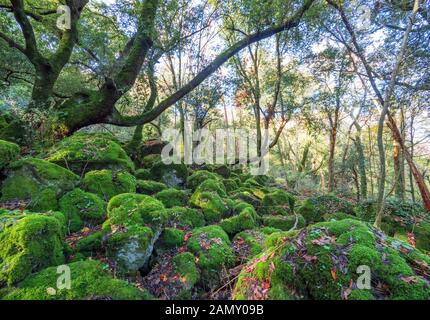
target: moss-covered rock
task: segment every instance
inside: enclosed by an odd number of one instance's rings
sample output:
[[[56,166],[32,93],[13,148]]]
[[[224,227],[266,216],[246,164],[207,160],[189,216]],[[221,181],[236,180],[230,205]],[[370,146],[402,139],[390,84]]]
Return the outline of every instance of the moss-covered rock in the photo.
[[[249,229],[255,228],[257,224],[257,215],[254,209],[249,207],[243,209],[240,213],[229,218],[223,219],[220,223],[221,228],[229,234],[235,234],[241,231]]]
[[[203,226],[205,223],[204,215],[199,211],[195,209],[190,208],[178,207],[172,207],[174,208],[165,209],[168,217],[168,221],[169,225],[177,227],[186,229],[187,228],[194,228]]]
[[[100,224],[104,221],[105,211],[105,204],[103,200],[95,194],[86,192],[77,188],[63,196],[60,200],[60,211],[64,213],[67,220],[66,224],[69,232],[73,233],[85,227],[91,227]]]
[[[136,186],[137,182],[134,176],[129,173],[125,171],[120,171],[118,172],[110,170],[105,169],[103,170],[98,170],[87,172],[83,180],[83,183],[86,191],[96,194],[106,201],[107,201],[116,195],[124,193],[132,193],[136,192]]]
[[[221,176],[215,173],[210,172],[206,170],[200,170],[196,171],[188,177],[186,182],[187,188],[194,190],[202,183],[207,180],[212,179],[217,180],[221,180],[222,178]]]
[[[206,169],[209,171],[221,176],[222,177],[226,179],[230,177],[231,173],[231,169],[226,165],[207,165]]]
[[[225,179],[221,181],[223,182],[223,183],[227,192],[232,192],[240,188],[241,187],[240,180],[238,179]]]
[[[220,221],[230,210],[233,202],[229,199],[224,199],[220,197],[217,193],[209,192],[201,192],[197,190],[191,197],[189,201],[190,205],[194,206],[198,208],[202,209],[205,219],[209,223],[214,223]]]
[[[159,181],[165,184],[169,187],[178,187],[184,185],[188,176],[188,170],[185,164],[165,164],[161,161],[157,161],[151,168],[150,171],[152,179]]]
[[[137,180],[150,180],[151,178],[151,174],[149,169],[146,169],[142,168],[137,170],[136,171],[135,176]]]
[[[189,239],[187,245],[188,249],[198,257],[198,266],[205,271],[219,271],[224,266],[228,268],[234,265],[235,257],[230,245],[230,241],[227,235],[221,227],[217,226],[208,226],[197,228],[192,231],[192,235]]]
[[[204,181],[197,187],[195,192],[193,193],[195,194],[198,192],[212,192],[218,194],[219,196],[224,198],[227,197],[226,189],[222,181],[215,179],[209,179]]]
[[[107,271],[108,266],[94,260],[88,260],[71,263],[67,265],[70,269],[71,285],[70,289],[65,288],[61,289],[57,289],[57,282],[58,278],[61,274],[57,273],[57,267],[51,267],[44,270],[25,279],[16,289],[12,290],[2,298],[6,300],[107,300],[145,300],[153,298],[145,291],[141,291],[134,286],[122,280],[114,279]]]
[[[260,229],[249,230],[243,231],[235,235],[233,239],[233,248],[236,254],[242,263],[247,261],[251,258],[261,253],[264,249],[264,241],[267,235]]]
[[[173,270],[175,274],[179,275],[184,287],[178,294],[177,298],[187,299],[191,299],[191,291],[193,287],[197,284],[200,278],[200,273],[196,265],[194,255],[188,252],[184,252],[175,256],[172,260],[173,266]]]
[[[171,188],[160,191],[155,196],[155,198],[159,200],[163,203],[166,208],[178,207],[186,205],[188,200],[188,196],[186,192],[185,191],[172,188]]]
[[[260,210],[266,214],[277,215],[284,215],[293,214],[296,200],[295,196],[289,193],[282,190],[276,190],[276,191],[266,194],[263,197],[262,202],[263,208]]]
[[[55,163],[68,168],[73,171],[79,174],[89,171],[105,169],[120,170],[125,170],[134,171],[134,164],[123,149],[112,135],[104,133],[86,134],[88,133],[76,133],[64,139],[50,150],[48,154],[48,161]]]
[[[160,161],[161,161],[161,155],[159,154],[150,154],[142,158],[141,163],[142,168],[149,169],[151,169],[154,164]]]
[[[323,221],[323,216],[326,214],[341,212],[348,214],[354,215],[354,208],[352,204],[345,200],[339,198],[333,195],[327,194],[329,195],[324,195],[310,198],[306,199],[299,208],[298,211],[305,219],[308,224]]]
[[[282,216],[278,215],[266,215],[262,216],[262,221],[263,225],[270,227],[275,228],[282,230],[287,231],[291,229],[298,229],[303,228],[306,224],[306,222],[304,218],[299,214],[295,214],[297,215]]]
[[[331,213],[323,215],[324,222],[325,221],[338,220],[349,219],[353,219],[360,220],[358,217],[348,214],[341,212],[337,212],[335,213]]]
[[[137,193],[149,195],[153,195],[163,190],[167,189],[167,186],[163,183],[155,181],[149,180],[138,180],[136,189]]]
[[[131,226],[136,225],[140,226],[144,225],[157,226],[164,224],[167,219],[167,214],[164,206],[161,202],[154,198],[146,195],[126,193],[127,194],[121,194],[114,197],[109,201],[107,209],[108,215],[107,223],[111,225],[118,225]]]
[[[175,228],[165,228],[162,233],[160,238],[162,246],[166,248],[175,248],[179,247],[183,245],[184,241],[185,232],[179,229]]]
[[[75,252],[83,257],[89,257],[94,255],[94,254],[102,249],[104,241],[104,237],[105,233],[101,231],[97,231],[93,233],[78,240],[75,245]]]
[[[424,272],[429,269],[430,258],[406,243],[389,237],[380,231],[361,221],[349,219],[337,221],[323,222],[310,226],[296,234],[285,233],[283,237],[279,237],[276,243],[250,262],[241,272],[233,294],[233,299],[381,299],[430,299],[430,289],[428,285],[429,276]],[[371,289],[360,289],[358,285],[358,278],[363,274],[358,271],[359,266],[369,266],[371,273]]]
[[[30,201],[28,208],[35,211],[58,210],[58,199],[65,193],[74,189],[79,182],[79,177],[70,171],[60,166],[40,159],[32,158],[24,158],[10,164],[6,180],[3,182],[1,191],[2,195],[1,202],[16,200],[21,200]]]
[[[37,214],[30,214],[16,217],[10,216],[3,220],[3,226],[0,232],[0,285],[5,284],[10,286],[22,280],[31,273],[38,271],[47,266],[62,264],[64,260],[62,249],[62,227],[59,221],[56,217]]]
[[[26,142],[26,129],[24,123],[19,119],[15,116],[2,110],[0,112],[0,139],[8,141],[19,144],[22,144]]]
[[[17,156],[20,152],[20,148],[17,144],[2,140],[0,140],[0,170],[2,170],[10,164],[8,163],[10,163],[15,160]]]

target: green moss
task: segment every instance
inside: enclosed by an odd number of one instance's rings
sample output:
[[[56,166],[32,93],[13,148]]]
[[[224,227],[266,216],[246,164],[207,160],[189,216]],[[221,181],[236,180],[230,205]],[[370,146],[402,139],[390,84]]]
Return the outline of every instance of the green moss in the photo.
[[[255,228],[257,223],[256,221],[257,215],[254,209],[249,207],[242,210],[239,214],[229,218],[224,219],[220,222],[220,226],[224,229],[223,230],[229,234],[235,234],[243,230]]]
[[[195,192],[212,192],[217,194],[221,197],[227,197],[227,195],[226,190],[224,185],[221,181],[214,179],[209,179],[204,181],[197,187]]]
[[[112,278],[106,271],[107,266],[97,261],[89,260],[67,264],[70,268],[71,284],[71,289],[57,289],[57,280],[59,276],[57,272],[57,267],[48,268],[36,274],[29,277],[19,285],[19,287],[6,295],[3,299],[8,300],[93,300],[98,299],[129,300],[143,300],[152,298],[147,292],[141,291],[134,286],[124,281]],[[51,295],[48,292],[48,288],[55,288],[55,294]]]
[[[185,164],[168,164],[170,165],[165,164],[161,161],[158,161],[152,166],[150,170],[152,178],[165,184],[169,187],[176,187],[184,185],[188,176],[188,170]]]
[[[106,201],[118,194],[125,193],[132,193],[136,192],[136,181],[135,177],[128,173],[123,171],[117,172],[110,170],[100,170],[98,171],[91,171],[86,173],[83,181],[86,191],[96,194]]]
[[[66,167],[80,174],[85,171],[105,169],[120,170],[124,169],[134,171],[134,164],[123,149],[112,135],[103,133],[88,134],[86,133],[75,133],[74,135],[64,139],[50,150],[48,156],[48,161],[53,162]]]
[[[201,212],[194,209],[181,207],[174,207],[172,208],[166,209],[167,217],[168,215],[168,220],[171,225],[175,225],[182,228],[187,227],[193,228],[202,226],[206,223],[203,215]]]
[[[350,219],[354,219],[359,220],[359,218],[355,216],[341,212],[335,212],[337,213],[332,213],[323,215],[324,222],[325,221],[337,220]]]
[[[10,162],[11,162],[16,159],[16,158],[20,152],[20,148],[17,144],[9,142],[2,140],[0,140],[0,170],[1,170],[8,166]]]
[[[54,210],[58,209],[58,199],[65,193],[75,188],[79,181],[79,177],[71,172],[57,165],[43,160],[32,158],[25,158],[14,162],[10,165],[10,169],[7,177],[2,186],[2,197],[0,201],[19,200],[31,200],[28,208],[37,211],[41,211]]]
[[[277,190],[273,192],[265,195],[264,195],[262,203],[263,207],[262,210],[265,214],[280,215],[284,215],[293,214],[296,200],[296,197],[282,190]]]
[[[96,252],[102,249],[103,243],[103,238],[105,233],[101,231],[98,231],[77,241],[75,248],[75,250],[83,256],[91,256]]]
[[[136,179],[139,180],[150,180],[151,176],[150,170],[146,169],[141,168],[143,169],[138,169],[135,174]]]
[[[153,165],[161,160],[161,155],[159,154],[152,154],[145,156],[141,161],[141,163],[142,167],[146,169],[150,169]]]
[[[203,227],[197,228],[192,231],[192,235],[188,241],[187,246],[189,250],[198,256],[198,263],[199,267],[206,271],[216,271],[221,270],[224,265],[227,268],[232,267],[235,261],[235,257],[231,248],[230,247],[230,241],[227,234],[218,226],[207,226]]]
[[[161,236],[161,240],[164,246],[168,248],[176,248],[180,246],[184,243],[184,235],[185,235],[184,231],[174,228],[165,228]]]
[[[282,216],[263,215],[262,220],[263,225],[270,227],[275,228],[282,230],[287,231],[291,229],[295,226],[297,230],[304,227],[306,223],[304,219],[301,215],[297,214],[298,215]]]
[[[0,284],[12,285],[22,280],[31,273],[48,266],[61,264],[64,260],[62,249],[62,228],[58,219],[51,216],[32,214],[17,218],[0,232]]]
[[[222,181],[224,185],[227,192],[231,192],[237,190],[240,186],[240,182],[238,183],[239,182],[235,179],[225,179]]]
[[[237,249],[242,256],[241,258],[245,258],[247,260],[261,253],[264,248],[264,242],[266,235],[258,229],[253,230],[249,230],[243,231],[235,235],[233,241],[236,245]],[[244,257],[242,252],[242,248],[244,252]]]
[[[194,255],[188,252],[185,252],[175,256],[172,261],[174,268],[174,272],[178,274],[183,278],[185,278],[186,282],[191,286],[194,286],[199,280],[200,275],[196,265]]]
[[[217,180],[221,180],[222,178],[220,175],[210,172],[206,170],[200,170],[196,171],[188,177],[186,183],[187,187],[193,190],[194,190],[202,183],[207,180],[212,179]]]
[[[139,226],[147,224],[153,226],[157,226],[166,222],[167,218],[167,214],[162,203],[156,199],[146,195],[134,194],[129,193],[127,194],[121,194],[114,197],[109,201],[107,209],[108,213],[108,219],[107,223],[111,225],[123,225],[128,226],[139,225]]]
[[[156,198],[162,202],[166,208],[170,208],[178,206],[178,207],[183,206],[187,203],[188,199],[187,193],[184,191],[172,188],[170,188],[161,191],[155,195],[155,199]]]
[[[346,214],[354,215],[353,205],[342,199],[336,197],[332,195],[321,195],[323,196],[313,197],[309,198],[304,201],[298,211],[305,219],[308,224],[316,222],[322,221],[325,214],[329,214],[338,212],[342,212]]]
[[[18,117],[6,112],[2,109],[0,112],[0,139],[8,141],[19,144],[22,144],[26,142],[26,129],[24,124]]]
[[[218,194],[211,192],[201,192],[197,190],[191,197],[189,201],[190,205],[197,207],[202,209],[205,219],[208,223],[212,223],[220,221],[230,210],[231,201],[226,200],[221,198]]]
[[[137,192],[142,194],[151,195],[155,194],[163,190],[167,189],[167,186],[163,183],[150,180],[138,180],[137,183]]]
[[[383,293],[385,299],[430,299],[430,289],[427,284],[428,279],[424,280],[415,270],[417,265],[428,265],[429,258],[405,243],[389,237],[381,232],[360,221],[351,219],[314,224],[292,236],[280,237],[281,241],[270,241],[268,249],[249,263],[249,267],[243,269],[240,275],[234,291],[234,298],[252,298],[252,282],[248,279],[253,279],[266,282],[270,288],[266,298],[295,299],[342,299],[342,292],[346,292],[349,287],[353,290],[346,294],[349,299],[363,299],[367,300],[379,298],[382,291],[379,287],[377,296],[375,286],[368,290],[358,290],[355,284],[359,276],[356,268],[365,265],[371,269],[372,284],[377,283],[390,289]]]
[[[101,199],[95,194],[85,192],[80,189],[74,189],[74,190],[64,195],[60,200],[60,210],[65,214],[67,221],[66,223],[70,232],[76,232],[83,228],[84,226],[89,227],[97,225],[103,222],[105,214],[105,205],[102,199]]]

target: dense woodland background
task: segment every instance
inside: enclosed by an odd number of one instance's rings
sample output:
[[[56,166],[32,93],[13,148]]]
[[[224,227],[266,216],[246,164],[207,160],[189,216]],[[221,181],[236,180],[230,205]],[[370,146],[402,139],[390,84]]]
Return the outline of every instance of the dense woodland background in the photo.
[[[59,205],[35,205],[34,194],[42,190],[39,184],[22,196],[10,182],[19,174],[41,176],[42,184],[52,186],[51,179],[63,185],[69,179],[44,177],[45,169],[27,159],[43,159],[73,171],[84,184],[85,192],[97,194],[106,202],[111,227],[123,224],[112,222],[113,196],[137,190],[110,193],[101,191],[85,180],[91,170],[112,169],[110,183],[118,178],[116,168],[125,169],[137,177],[138,192],[151,196],[160,191],[138,182],[153,180],[191,192],[182,204],[202,210],[209,226],[235,216],[238,209],[232,203],[229,213],[217,219],[208,218],[205,206],[197,201],[196,192],[210,191],[225,199],[228,195],[252,205],[258,215],[257,225],[279,227],[266,219],[269,207],[281,207],[289,212],[275,213],[295,217],[284,231],[298,230],[297,212],[304,217],[310,234],[315,222],[323,221],[322,214],[343,214],[364,220],[380,242],[379,229],[416,247],[419,233],[418,249],[427,252],[430,229],[427,219],[430,208],[430,2],[423,0],[373,0],[369,1],[307,0],[302,1],[200,0],[89,1],[85,0],[0,0],[0,138],[3,142],[0,166],[3,183],[1,203],[5,216],[15,209],[37,212],[63,209],[60,199],[69,188],[53,197]],[[175,128],[182,132],[190,120],[195,129],[245,129],[261,143],[265,130],[270,130],[270,171],[266,177],[250,177],[245,166],[192,166],[175,170],[182,182],[173,186],[159,170],[154,154],[161,152],[163,130]],[[236,271],[218,281],[204,281],[203,289],[192,285],[192,298],[287,298],[272,281],[253,282],[253,269],[244,270],[242,261]],[[355,288],[342,285],[348,281],[328,268],[334,281],[343,281],[340,291],[333,295],[329,289],[322,295],[307,287],[307,293],[289,293],[288,298],[348,298]],[[75,229],[67,232],[68,245],[100,231],[84,221]],[[422,270],[413,269],[400,273],[407,285],[416,286],[429,277],[428,265]],[[372,298],[398,297],[395,283],[379,279]],[[57,7],[61,4],[71,8],[71,29],[59,29]],[[223,185],[200,189],[192,177],[200,176],[197,181],[224,179]],[[415,288],[400,298],[428,298],[427,294]],[[0,249],[0,265],[11,267],[5,261],[14,249]],[[26,278],[0,275],[0,281],[13,285]],[[166,232],[155,231],[149,241],[151,249]],[[224,225],[224,229],[236,245],[239,229],[232,230]],[[146,271],[140,287],[156,286]],[[302,253],[307,263],[313,263],[317,253]],[[148,290],[157,297],[172,298],[178,293],[161,294]],[[184,229],[186,241],[197,233]],[[259,296],[243,291],[248,284]],[[15,143],[21,147],[16,152],[6,141]],[[214,239],[224,239],[216,229]],[[29,297],[41,298],[41,292]],[[11,163],[18,157],[21,164]],[[18,185],[29,183],[19,179]],[[370,298],[357,294],[354,298]],[[236,178],[235,187],[230,184]]]

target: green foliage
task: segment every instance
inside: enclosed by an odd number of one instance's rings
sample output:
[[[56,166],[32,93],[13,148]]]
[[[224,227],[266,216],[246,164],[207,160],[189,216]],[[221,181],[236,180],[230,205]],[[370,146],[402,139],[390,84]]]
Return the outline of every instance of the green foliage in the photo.
[[[103,222],[105,213],[105,203],[95,194],[85,192],[80,189],[74,189],[74,190],[64,195],[60,200],[60,210],[65,214],[67,221],[67,225],[70,232],[75,232],[83,228],[84,226],[89,227],[97,225]]]
[[[29,209],[36,211],[41,211],[54,210],[58,209],[58,198],[62,196],[65,192],[69,191],[75,188],[79,181],[79,177],[70,171],[59,166],[43,160],[34,158],[25,158],[11,163],[7,178],[2,185],[2,202],[16,199],[21,200],[30,200]]]
[[[86,173],[83,182],[85,189],[89,192],[96,194],[106,201],[107,201],[116,195],[123,193],[132,193],[136,192],[136,180],[134,176],[127,172],[123,171],[118,172],[110,170],[104,169],[105,170],[91,171]]]
[[[62,251],[62,226],[57,218],[38,214],[30,214],[18,218],[15,222],[10,222],[6,223],[7,227],[0,231],[0,284],[5,284],[10,286],[22,280],[31,273],[40,270],[45,267],[63,263],[64,259]]]
[[[134,286],[122,280],[114,279],[107,271],[108,266],[94,260],[88,260],[67,264],[70,268],[72,281],[70,289],[56,289],[55,294],[49,294],[49,288],[57,288],[57,280],[59,276],[57,272],[57,267],[50,267],[36,274],[30,276],[20,284],[19,288],[10,291],[1,299],[10,300],[95,300],[99,299],[130,300],[143,300],[152,299],[151,295],[145,291],[141,291]]]
[[[20,148],[17,144],[2,140],[0,140],[0,170],[1,170],[8,166],[10,162],[11,162],[16,159],[16,158],[20,152]]]
[[[66,167],[80,174],[84,171],[106,169],[119,170],[123,169],[133,171],[134,169],[134,164],[123,149],[112,135],[101,133],[92,134],[82,133],[77,133],[72,136],[64,139],[50,150],[48,154],[48,160]]]
[[[188,199],[188,194],[184,191],[172,188],[171,188],[160,191],[155,196],[155,198],[159,200],[163,203],[166,208],[179,207],[183,206],[187,203]]]

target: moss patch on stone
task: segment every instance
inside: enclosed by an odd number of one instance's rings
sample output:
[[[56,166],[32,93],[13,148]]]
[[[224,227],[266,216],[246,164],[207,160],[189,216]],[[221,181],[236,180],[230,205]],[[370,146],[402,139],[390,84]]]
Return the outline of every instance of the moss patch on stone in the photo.
[[[171,188],[160,191],[155,196],[155,198],[159,200],[163,203],[166,208],[178,207],[183,206],[187,203],[188,199],[188,195],[185,191],[172,188]]]
[[[275,228],[282,230],[287,231],[295,227],[295,229],[299,229],[303,228],[306,224],[306,222],[304,218],[299,214],[295,214],[297,215],[282,216],[276,215],[277,216],[270,215],[266,215],[262,216],[262,222],[264,226]]]
[[[70,275],[72,280],[70,289],[57,289],[57,280],[59,276],[57,272],[57,267],[51,267],[27,278],[16,289],[11,291],[2,298],[6,300],[108,300],[146,300],[152,298],[150,294],[145,291],[141,291],[134,286],[122,280],[114,279],[107,271],[108,266],[95,260],[88,260],[71,263],[67,265],[70,269]]]
[[[6,180],[3,182],[1,191],[2,195],[1,202],[13,200],[23,200],[30,201],[28,208],[37,211],[58,210],[58,199],[65,193],[74,189],[79,182],[79,177],[70,171],[60,166],[40,159],[32,158],[25,158],[11,163]]]
[[[6,167],[13,161],[14,161],[20,152],[20,148],[17,144],[2,140],[0,140],[0,170],[4,169]]]
[[[333,195],[325,195],[314,197],[309,198],[304,201],[298,210],[298,214],[299,213],[303,216],[308,224],[323,221],[323,216],[326,214],[341,212],[348,214],[354,215],[354,208],[352,204],[345,200],[339,198]]]
[[[86,191],[96,194],[106,201],[107,201],[116,195],[124,193],[132,193],[136,192],[136,180],[134,176],[127,172],[123,171],[118,172],[110,170],[104,169],[106,170],[99,170],[87,172],[85,175],[83,182]]]
[[[199,211],[195,209],[190,208],[178,207],[174,207],[172,208],[166,209],[166,213],[168,218],[169,225],[176,226],[180,228],[194,228],[203,226],[205,223],[204,215]]]
[[[71,233],[78,231],[84,227],[91,227],[100,224],[104,221],[105,211],[105,204],[103,200],[95,194],[86,192],[77,188],[63,196],[60,200],[60,211],[64,213],[67,220],[66,224],[68,229]]]
[[[104,133],[97,133],[93,134],[83,133],[77,133],[64,139],[50,150],[48,154],[48,161],[50,161],[66,167],[80,174],[84,171],[106,169],[134,171],[134,164],[123,149],[112,135]]]
[[[188,177],[186,182],[187,188],[194,190],[202,183],[205,181],[210,179],[221,180],[222,178],[221,176],[215,173],[210,172],[206,170],[199,170],[197,171],[196,171]]]
[[[152,179],[159,181],[165,184],[169,187],[179,187],[184,185],[188,176],[188,170],[185,164],[165,164],[161,161],[157,161],[151,168],[150,171]]]
[[[137,193],[145,194],[148,195],[152,195],[157,193],[168,188],[167,187],[164,183],[150,180],[138,180],[136,189]]]

